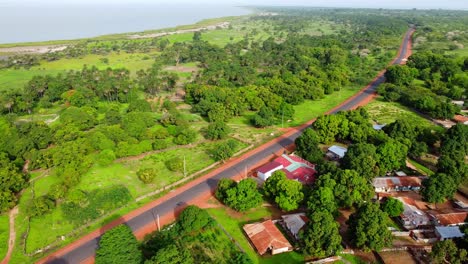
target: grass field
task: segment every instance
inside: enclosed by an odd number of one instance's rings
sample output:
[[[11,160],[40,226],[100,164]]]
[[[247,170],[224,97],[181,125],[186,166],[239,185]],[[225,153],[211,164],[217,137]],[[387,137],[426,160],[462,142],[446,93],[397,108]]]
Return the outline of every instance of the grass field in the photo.
[[[425,166],[411,159],[409,159],[409,162],[414,166],[421,172],[424,174],[428,175],[429,176],[434,174],[434,172]]]
[[[256,208],[244,213],[237,213],[225,207],[220,207],[218,208],[214,208],[206,209],[209,213],[235,240],[251,258],[255,263],[264,264],[279,264],[286,263],[291,264],[304,262],[304,257],[300,254],[296,252],[285,253],[274,256],[260,257],[252,247],[243,232],[242,227],[245,224],[265,219],[269,219],[274,215],[278,215],[277,209],[272,207],[262,207]]]
[[[285,127],[287,126],[291,127],[300,125],[306,122],[323,114],[334,107],[338,105],[358,92],[361,87],[348,87],[329,95],[322,99],[313,101],[312,100],[308,100],[298,105],[294,106],[295,112],[295,117],[293,121],[289,123],[285,123]]]
[[[9,218],[8,214],[2,214],[4,215],[0,215],[0,260],[4,258],[6,254],[8,249],[9,231]]]
[[[123,52],[119,54],[113,53],[106,55],[88,55],[82,58],[64,59],[51,62],[42,61],[40,65],[32,67],[29,69],[16,69],[12,68],[0,70],[0,90],[11,90],[22,89],[27,82],[34,76],[39,75],[54,75],[69,70],[81,70],[84,65],[93,66],[103,69],[110,67],[113,68],[126,68],[130,70],[132,74],[136,74],[137,70],[149,68],[154,63],[153,54],[146,54],[140,53],[128,54]],[[105,63],[100,59],[107,58],[109,59],[109,63]]]
[[[185,157],[187,166],[187,175],[188,175],[207,167],[215,162],[209,155],[207,150],[212,149],[214,143],[203,143],[193,147],[166,151],[161,153],[150,155],[142,159],[131,160],[120,163],[115,163],[108,167],[94,166],[87,174],[83,175],[81,182],[73,189],[78,189],[90,193],[97,189],[103,189],[118,185],[125,186],[128,190],[133,198],[152,192],[177,181],[183,178],[183,172],[173,172],[167,169],[165,162],[174,157]],[[29,234],[26,241],[26,249],[29,254],[53,242],[62,236],[71,232],[77,227],[66,221],[60,206],[50,213],[40,217],[35,217],[31,218],[31,224]],[[49,190],[50,186],[60,181],[59,179],[53,175],[36,180],[32,186],[26,189],[20,203],[24,210],[21,210],[21,217],[26,217],[24,215],[31,200],[32,190],[34,190],[35,197],[46,194]],[[136,173],[138,169],[149,167],[156,169],[159,173],[153,184],[144,184],[137,178]],[[245,148],[246,144],[239,142],[238,146],[236,151]]]
[[[439,130],[439,127],[423,117],[420,116],[406,107],[398,103],[392,102],[384,102],[381,98],[377,98],[366,106],[365,107],[369,114],[371,119],[377,123],[382,124],[388,124],[393,122],[398,119],[404,119],[408,121],[413,124],[417,124],[424,127],[432,127]]]

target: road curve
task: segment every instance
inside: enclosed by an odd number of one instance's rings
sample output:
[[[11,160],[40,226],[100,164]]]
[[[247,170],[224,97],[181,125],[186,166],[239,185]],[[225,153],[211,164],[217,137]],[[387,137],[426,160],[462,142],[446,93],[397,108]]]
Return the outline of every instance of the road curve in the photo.
[[[136,233],[143,231],[145,227],[151,226],[155,226],[155,213],[161,216],[168,215],[172,215],[186,204],[190,204],[194,198],[213,191],[216,187],[219,180],[223,178],[231,178],[238,177],[244,172],[245,168],[249,168],[263,161],[274,153],[280,152],[288,146],[294,143],[295,139],[314,121],[312,120],[306,124],[287,133],[278,139],[264,145],[255,150],[248,153],[237,160],[225,166],[219,170],[209,178],[204,178],[198,183],[170,198],[163,200],[159,203],[153,206],[144,206],[144,211],[138,210],[137,214],[130,213],[128,218],[124,217],[120,222],[127,225]],[[88,235],[42,260],[38,263],[62,264],[69,263],[79,263],[92,261],[100,236],[106,230],[102,230],[95,235]],[[360,105],[374,95],[377,87],[384,81],[383,71],[371,83],[357,94],[340,105],[328,112],[328,114],[333,114],[339,111],[353,109]],[[398,56],[391,64],[400,64],[410,55],[411,37],[414,30],[410,29],[405,35]]]

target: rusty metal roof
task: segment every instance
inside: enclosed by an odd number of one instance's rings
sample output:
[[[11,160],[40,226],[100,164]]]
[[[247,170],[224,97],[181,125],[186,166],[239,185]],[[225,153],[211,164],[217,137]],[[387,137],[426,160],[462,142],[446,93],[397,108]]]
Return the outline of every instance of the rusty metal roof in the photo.
[[[269,249],[271,250],[285,248],[292,248],[291,244],[288,241],[281,232],[270,219],[263,222],[244,225],[243,229],[257,250],[260,255],[265,254]]]

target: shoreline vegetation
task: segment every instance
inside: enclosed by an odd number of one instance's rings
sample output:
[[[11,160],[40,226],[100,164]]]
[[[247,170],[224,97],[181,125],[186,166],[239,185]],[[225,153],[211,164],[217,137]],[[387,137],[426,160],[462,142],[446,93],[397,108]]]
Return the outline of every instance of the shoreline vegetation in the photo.
[[[216,27],[226,27],[234,20],[244,17],[248,17],[256,14],[253,8],[249,8],[253,12],[251,14],[236,16],[232,16],[204,19],[193,24],[181,25],[158,29],[153,29],[136,32],[128,32],[109,34],[87,38],[64,40],[53,40],[33,42],[4,43],[0,45],[0,55],[21,54],[38,54],[62,50],[61,48],[78,43],[88,41],[134,39],[158,37],[184,33],[192,33],[198,31],[218,29]]]

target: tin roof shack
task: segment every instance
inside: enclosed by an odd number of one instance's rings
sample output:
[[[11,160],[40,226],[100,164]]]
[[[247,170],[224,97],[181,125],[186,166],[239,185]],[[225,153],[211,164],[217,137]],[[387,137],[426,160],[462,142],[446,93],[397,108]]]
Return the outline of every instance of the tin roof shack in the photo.
[[[299,239],[299,233],[305,226],[309,219],[306,217],[305,213],[296,213],[298,214],[294,214],[284,215],[282,217],[282,222],[283,226],[291,235],[293,237],[297,240]]]
[[[440,241],[446,240],[448,239],[459,238],[464,237],[464,232],[463,234],[458,226],[443,227],[445,226],[436,226],[435,229],[436,234]]]
[[[404,211],[399,218],[402,225],[408,230],[412,230],[417,229],[422,226],[432,225],[431,220],[429,216],[423,211],[418,208],[415,201],[413,199],[406,197],[398,197],[397,199],[401,201],[404,206]]]
[[[373,179],[373,185],[375,189],[375,192],[389,192],[412,191],[418,191],[421,189],[422,179],[418,177],[404,176],[400,177],[378,177]]]
[[[269,251],[270,251],[272,255],[292,251],[293,247],[271,220],[267,220],[267,221],[244,225],[243,229],[256,249],[259,254],[263,255]]]
[[[345,155],[347,151],[347,148],[335,145],[334,145],[330,147],[329,147],[326,155],[330,158],[335,160],[342,159]]]

